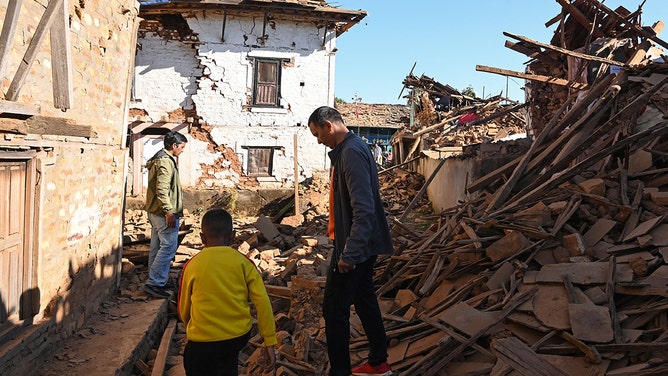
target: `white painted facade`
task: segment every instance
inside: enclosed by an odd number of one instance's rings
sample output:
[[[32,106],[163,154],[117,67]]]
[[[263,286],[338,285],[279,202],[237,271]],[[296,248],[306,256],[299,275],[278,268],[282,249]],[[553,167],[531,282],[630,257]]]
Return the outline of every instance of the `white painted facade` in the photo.
[[[297,134],[299,181],[311,176],[316,171],[328,168],[327,149],[316,141],[307,127],[308,117],[316,107],[334,104],[334,84],[336,31],[317,27],[312,23],[274,20],[265,29],[266,39],[262,47],[260,39],[263,27],[263,17],[245,18],[227,15],[223,37],[223,15],[207,11],[194,14],[185,19],[195,36],[186,41],[170,40],[148,33],[137,41],[142,47],[137,51],[134,81],[134,102],[132,107],[147,112],[148,121],[156,122],[167,118],[167,114],[181,108],[188,110],[195,108],[200,123],[213,127],[209,135],[216,145],[233,149],[246,173],[248,165],[247,147],[273,147],[274,152],[272,177],[257,178],[263,186],[292,185],[295,179],[294,154],[294,135]],[[225,171],[208,167],[223,156],[212,149],[209,142],[199,141],[188,135],[189,143],[179,160],[181,179],[184,186],[233,186],[242,178],[232,170]],[[253,58],[285,59],[281,68],[280,91],[280,108],[251,107],[254,76]],[[213,171],[216,178],[201,179],[205,169]],[[144,155],[142,159],[147,160],[152,155]]]

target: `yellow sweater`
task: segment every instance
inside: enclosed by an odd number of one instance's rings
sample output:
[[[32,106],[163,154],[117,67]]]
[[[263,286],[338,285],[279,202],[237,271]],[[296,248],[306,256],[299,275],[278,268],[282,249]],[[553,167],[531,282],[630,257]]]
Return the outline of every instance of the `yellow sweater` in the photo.
[[[236,338],[248,332],[252,326],[252,318],[249,298],[257,310],[259,331],[266,346],[274,346],[277,342],[273,312],[262,278],[255,265],[242,254],[229,246],[216,246],[205,248],[187,262],[183,269],[178,296],[178,311],[181,319],[186,325],[187,339],[196,342],[211,342]]]

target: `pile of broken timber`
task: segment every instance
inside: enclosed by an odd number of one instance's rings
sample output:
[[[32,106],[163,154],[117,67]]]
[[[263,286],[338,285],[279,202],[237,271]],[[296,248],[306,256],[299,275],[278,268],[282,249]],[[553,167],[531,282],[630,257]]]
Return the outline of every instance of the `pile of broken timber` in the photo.
[[[386,328],[391,343],[390,358],[394,369],[405,375],[469,374],[576,375],[659,375],[668,373],[668,224],[665,217],[668,212],[668,123],[664,104],[668,96],[668,65],[644,62],[646,43],[640,43],[622,73],[603,76],[586,91],[569,97],[543,126],[525,155],[468,185],[471,199],[441,213],[437,222],[422,234],[394,226],[395,254],[381,262],[376,274],[381,298],[386,301]],[[351,342],[361,358],[368,349],[364,336],[358,336]]]
[[[408,136],[415,139],[412,148],[405,158],[409,159],[416,155],[418,151],[426,149],[437,150],[444,147],[463,146],[497,141],[512,135],[525,133],[526,113],[526,104],[515,103],[500,96],[484,99],[467,97],[460,94],[448,85],[441,84],[429,77],[423,75],[419,78],[409,74],[404,81],[405,87],[409,87],[417,94],[415,99],[418,110],[416,114],[417,120],[413,126],[401,129],[393,138],[398,139]],[[450,97],[453,105],[445,111],[437,110],[432,99],[433,95]],[[463,123],[459,121],[464,115],[475,114],[477,118],[470,122]]]

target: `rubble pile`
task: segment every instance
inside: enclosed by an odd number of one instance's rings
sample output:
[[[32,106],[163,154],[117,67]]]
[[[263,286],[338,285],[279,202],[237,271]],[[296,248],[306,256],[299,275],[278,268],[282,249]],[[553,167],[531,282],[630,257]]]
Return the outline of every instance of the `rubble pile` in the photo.
[[[560,47],[540,44],[524,38],[510,47],[532,58],[526,78],[532,81],[527,104],[501,105],[502,98],[470,102],[444,110],[429,96],[441,87],[426,79],[410,77],[410,86],[423,88],[422,111],[434,119],[414,130],[403,130],[440,145],[494,140],[491,124],[521,128],[527,110],[533,142],[526,154],[468,184],[469,199],[440,213],[431,213],[425,200],[409,205],[419,195],[425,179],[396,167],[380,172],[380,178],[396,253],[378,260],[376,280],[390,346],[389,351],[392,369],[403,375],[658,375],[668,373],[668,221],[668,126],[666,101],[668,97],[668,64],[656,60],[653,44],[665,45],[657,36],[661,25],[648,28],[637,23],[639,13],[619,8],[613,11],[594,0],[561,1],[563,9],[555,38]],[[326,237],[327,212],[323,209],[299,226],[283,225],[267,217],[259,217],[248,232],[241,231],[238,248],[256,262],[264,274],[280,328],[277,375],[324,375],[327,367],[324,330],[320,307],[331,245]],[[353,362],[363,361],[369,353],[363,329],[354,313],[351,319],[351,349]],[[242,358],[248,375],[259,375],[260,339],[256,336]],[[591,52],[600,50],[602,41],[624,49],[608,51],[605,58]],[[475,136],[454,138],[456,129],[478,129]],[[459,125],[455,121],[473,112],[478,118]]]
[[[404,86],[413,90],[418,111],[415,116],[417,120],[413,125],[404,128],[394,136],[395,140],[405,137],[418,137],[417,143],[421,144],[423,149],[435,149],[454,146],[460,147],[470,145],[497,141],[513,135],[522,135],[526,133],[526,104],[517,103],[504,98],[499,95],[490,98],[484,99],[464,95],[448,85],[444,85],[423,74],[420,78],[410,74],[404,80]]]
[[[615,63],[623,69],[595,76],[576,92],[567,91],[557,109],[538,126],[533,120],[534,140],[527,154],[468,185],[469,200],[440,214],[440,220],[422,233],[404,231],[395,243],[396,253],[379,266],[377,280],[381,299],[391,299],[385,322],[391,342],[390,357],[394,369],[408,375],[466,374],[635,375],[664,374],[668,368],[665,357],[668,346],[668,266],[664,265],[668,242],[668,226],[665,222],[668,142],[665,100],[668,94],[668,65],[651,58],[649,40],[661,41],[626,17],[615,17],[597,1],[576,1],[564,7],[565,24],[585,23],[578,32],[558,30],[560,38],[578,37],[603,21],[607,26],[595,30],[625,30],[624,37],[632,40],[623,46],[627,59]],[[569,72],[573,64],[582,67],[593,63],[587,54],[578,54],[576,59],[546,59],[534,48],[532,65],[570,64],[559,68],[544,66],[542,72]],[[541,91],[532,90],[528,105],[530,109],[545,96]],[[573,87],[567,77],[557,76],[549,82],[563,82],[568,89]],[[600,10],[596,13],[578,12],[580,6]],[[620,21],[615,29],[607,25],[614,20]]]

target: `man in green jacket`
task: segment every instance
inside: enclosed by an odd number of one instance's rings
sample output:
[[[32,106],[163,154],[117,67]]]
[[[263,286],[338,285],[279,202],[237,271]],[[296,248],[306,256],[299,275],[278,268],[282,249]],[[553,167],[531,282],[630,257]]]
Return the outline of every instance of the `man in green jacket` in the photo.
[[[171,262],[175,255],[178,244],[179,221],[183,214],[183,198],[176,158],[184,150],[187,140],[185,136],[177,132],[168,132],[164,138],[164,147],[148,160],[146,166],[149,172],[145,209],[152,227],[149,258],[148,262],[149,276],[144,287],[144,291],[158,298],[169,298],[174,287],[168,280]]]

